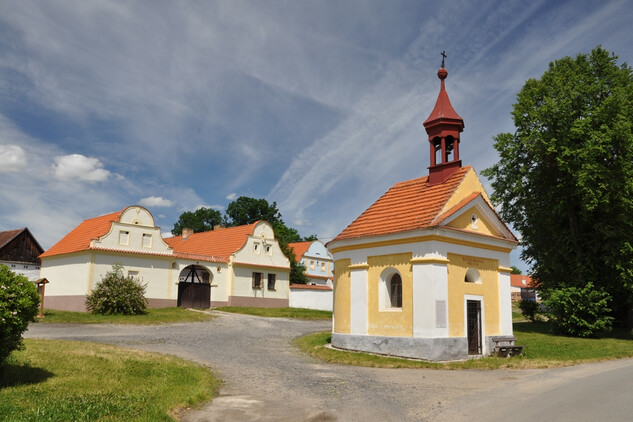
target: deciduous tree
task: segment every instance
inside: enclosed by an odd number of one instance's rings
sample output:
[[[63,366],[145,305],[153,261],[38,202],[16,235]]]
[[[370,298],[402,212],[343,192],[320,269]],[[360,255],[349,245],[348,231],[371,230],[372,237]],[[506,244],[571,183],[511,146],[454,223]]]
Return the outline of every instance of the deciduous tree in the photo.
[[[516,129],[515,133],[501,133],[495,137],[495,146],[500,156],[499,162],[482,173],[491,180],[494,191],[493,200],[501,205],[501,215],[522,233],[523,257],[532,267],[531,275],[537,280],[542,297],[552,305],[564,296],[567,306],[549,306],[553,311],[553,321],[561,331],[576,335],[593,335],[597,329],[608,328],[610,314],[620,323],[630,321],[633,298],[633,72],[627,64],[617,65],[617,57],[598,46],[589,54],[581,54],[574,58],[568,57],[552,62],[541,78],[528,80],[519,93],[512,113]],[[591,308],[592,321],[586,321],[586,311],[568,304],[579,296],[574,293],[590,291],[601,299]]]
[[[187,211],[181,214],[178,221],[174,225],[174,227],[171,232],[175,236],[181,235],[184,228],[191,228],[195,233],[213,230],[214,226],[224,225],[225,223],[221,213],[218,211],[211,208],[206,208],[202,207],[192,212],[191,211]]]

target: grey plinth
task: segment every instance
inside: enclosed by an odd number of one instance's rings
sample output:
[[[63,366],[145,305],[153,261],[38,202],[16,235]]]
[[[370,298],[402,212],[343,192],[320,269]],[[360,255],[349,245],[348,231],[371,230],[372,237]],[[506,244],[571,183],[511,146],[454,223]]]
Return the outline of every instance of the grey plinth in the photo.
[[[358,351],[411,358],[415,358],[436,361],[441,361],[460,360],[468,358],[468,346],[466,338],[422,338],[400,337],[356,335],[332,333],[332,346],[337,348]]]

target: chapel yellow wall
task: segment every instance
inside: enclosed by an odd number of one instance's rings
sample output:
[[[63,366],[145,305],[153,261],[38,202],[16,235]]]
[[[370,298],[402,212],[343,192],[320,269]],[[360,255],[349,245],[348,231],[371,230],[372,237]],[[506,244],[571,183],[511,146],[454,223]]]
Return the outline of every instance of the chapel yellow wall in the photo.
[[[476,233],[494,236],[501,236],[501,234],[495,231],[488,221],[482,218],[482,214],[474,207],[472,207],[449,223],[448,222],[447,226],[466,230]],[[477,217],[477,229],[473,229],[472,224],[472,216],[474,213]]]
[[[412,267],[410,263],[412,256],[411,252],[397,254],[367,257],[369,266],[368,275],[368,335],[396,336],[413,336],[413,311],[412,288]],[[402,310],[380,310],[379,301],[379,289],[380,277],[383,271],[391,267],[399,271],[402,279]]]
[[[485,331],[486,336],[501,334],[500,327],[498,260],[447,253],[448,262],[449,333],[450,337],[465,337],[464,295],[470,295],[483,296],[483,304]],[[468,283],[464,281],[466,272],[470,268],[474,268],[479,271],[481,278],[481,283]]]
[[[451,197],[447,202],[442,210],[438,215],[440,215],[452,208],[464,199],[474,192],[480,192],[485,200],[493,207],[489,198],[482,184],[475,171],[471,168],[464,177],[462,181]]]
[[[341,259],[334,262],[335,271],[334,292],[334,306],[333,310],[334,322],[334,326],[333,331],[337,333],[346,334],[350,334],[350,272],[349,267],[351,263],[350,259]]]

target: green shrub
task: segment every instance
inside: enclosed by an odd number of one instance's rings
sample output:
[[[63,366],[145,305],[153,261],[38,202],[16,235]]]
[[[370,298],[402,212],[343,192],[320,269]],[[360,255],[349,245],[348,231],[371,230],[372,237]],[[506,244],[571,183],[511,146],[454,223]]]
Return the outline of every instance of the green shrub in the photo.
[[[531,322],[534,322],[537,314],[539,310],[539,304],[535,301],[534,301],[524,299],[519,302],[518,306],[521,311],[523,316]]]
[[[86,308],[94,314],[114,314],[135,315],[145,313],[147,306],[147,301],[144,297],[146,286],[142,284],[133,277],[129,276],[124,276],[123,267],[119,264],[114,264],[112,270],[106,274],[91,293],[86,297]]]
[[[28,323],[34,321],[37,314],[40,301],[36,286],[25,277],[21,275],[13,273],[6,265],[0,265],[0,366],[4,365],[11,351],[22,348],[22,333],[27,330]]]
[[[592,337],[601,332],[610,331],[613,318],[609,314],[611,310],[608,305],[612,297],[602,289],[596,289],[590,281],[583,287],[567,287],[549,291],[545,303],[549,311],[550,320],[555,333],[580,337]]]

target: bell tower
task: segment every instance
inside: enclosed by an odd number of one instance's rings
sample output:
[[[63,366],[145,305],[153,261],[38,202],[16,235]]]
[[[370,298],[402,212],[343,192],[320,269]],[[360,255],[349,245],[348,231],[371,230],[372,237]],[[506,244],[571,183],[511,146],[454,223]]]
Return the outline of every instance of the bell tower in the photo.
[[[448,73],[444,66],[445,52],[442,52],[442,67],[438,70],[437,75],[441,82],[440,91],[434,108],[430,115],[423,124],[428,135],[430,150],[430,160],[428,185],[434,185],[442,183],[458,170],[461,168],[461,161],[459,157],[459,153],[460,133],[463,131],[464,125],[463,119],[456,113],[452,106],[445,88],[445,83]]]

